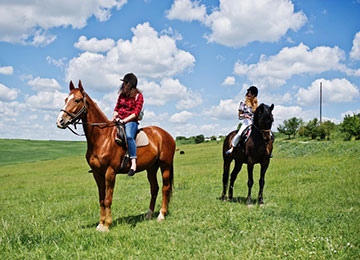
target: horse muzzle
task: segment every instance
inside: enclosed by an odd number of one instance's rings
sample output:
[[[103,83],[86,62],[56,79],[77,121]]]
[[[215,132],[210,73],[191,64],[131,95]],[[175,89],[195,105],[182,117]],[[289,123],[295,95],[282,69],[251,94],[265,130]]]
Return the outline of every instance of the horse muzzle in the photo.
[[[58,128],[62,129],[66,129],[69,124],[71,120],[65,119],[64,118],[64,114],[65,116],[64,112],[60,112],[57,119],[56,124]]]

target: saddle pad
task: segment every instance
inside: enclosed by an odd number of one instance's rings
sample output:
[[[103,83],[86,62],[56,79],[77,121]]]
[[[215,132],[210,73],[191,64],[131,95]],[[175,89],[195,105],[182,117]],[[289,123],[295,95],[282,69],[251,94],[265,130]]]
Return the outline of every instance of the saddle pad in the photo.
[[[136,141],[137,147],[141,147],[145,146],[149,144],[149,140],[148,137],[145,132],[141,129],[140,129],[136,136]]]

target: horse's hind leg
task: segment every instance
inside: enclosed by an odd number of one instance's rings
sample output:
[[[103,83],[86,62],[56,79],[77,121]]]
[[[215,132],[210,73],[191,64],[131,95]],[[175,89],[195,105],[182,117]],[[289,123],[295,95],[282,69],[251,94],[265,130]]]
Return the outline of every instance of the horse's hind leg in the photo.
[[[222,200],[225,200],[226,198],[227,184],[228,186],[229,173],[231,160],[227,159],[224,159],[223,172],[223,177],[222,182],[223,180],[223,185]]]
[[[261,169],[259,183],[259,189],[258,202],[260,205],[264,204],[263,199],[263,190],[265,183],[265,174],[269,165],[269,161],[265,162],[266,163],[261,164]]]
[[[229,189],[229,200],[232,200],[233,198],[233,187],[238,174],[240,172],[242,165],[242,163],[241,163],[236,160],[235,161],[235,165],[233,170],[231,174],[230,184]]]
[[[159,166],[160,165],[156,164],[151,167],[152,168],[147,169],[147,177],[149,181],[150,185],[151,197],[149,209],[146,215],[146,220],[151,219],[152,215],[154,211],[156,201],[158,193],[159,188],[157,178],[156,176]]]
[[[173,166],[174,165],[165,163],[161,165],[160,166],[162,174],[163,183],[162,192],[163,197],[161,210],[157,219],[159,221],[163,221],[165,216],[167,212],[168,203],[169,203],[172,191],[173,181]]]
[[[247,165],[248,175],[248,183],[247,181],[248,188],[247,205],[250,206],[251,206],[252,202],[251,197],[251,192],[254,180],[253,182],[253,169],[254,165],[253,164],[249,164]]]

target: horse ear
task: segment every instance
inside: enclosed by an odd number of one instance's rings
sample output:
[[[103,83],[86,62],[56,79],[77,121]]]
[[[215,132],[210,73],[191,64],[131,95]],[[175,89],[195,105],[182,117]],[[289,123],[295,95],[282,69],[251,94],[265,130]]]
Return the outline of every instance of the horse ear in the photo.
[[[83,92],[84,94],[84,88],[83,88],[81,80],[79,80],[78,86],[82,94]]]
[[[270,107],[270,111],[272,111],[274,107],[274,105],[273,103]]]
[[[72,81],[70,81],[69,88],[71,92],[73,89],[75,89],[75,87]]]

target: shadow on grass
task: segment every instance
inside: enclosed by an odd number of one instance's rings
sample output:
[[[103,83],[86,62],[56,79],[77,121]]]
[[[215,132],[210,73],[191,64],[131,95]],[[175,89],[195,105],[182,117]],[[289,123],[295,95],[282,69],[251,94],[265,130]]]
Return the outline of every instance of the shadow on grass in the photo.
[[[247,205],[247,197],[233,197],[233,199],[229,200],[231,199],[225,198],[227,199],[223,202],[237,203]],[[251,201],[253,205],[257,204],[257,199],[254,199],[254,197]],[[221,200],[222,200],[222,197],[219,197],[216,199]]]

